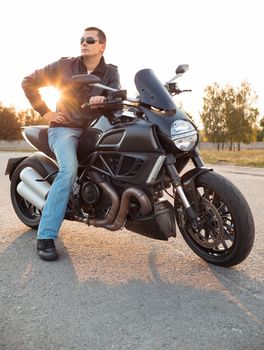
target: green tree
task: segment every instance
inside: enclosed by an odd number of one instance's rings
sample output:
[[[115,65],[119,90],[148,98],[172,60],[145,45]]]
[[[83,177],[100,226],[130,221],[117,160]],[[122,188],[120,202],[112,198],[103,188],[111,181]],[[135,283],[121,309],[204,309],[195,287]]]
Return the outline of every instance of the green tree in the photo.
[[[17,113],[18,119],[21,125],[21,126],[38,125],[48,124],[48,121],[42,117],[41,118],[40,114],[33,109],[32,108],[30,109],[22,110]]]
[[[257,131],[257,141],[263,141],[264,139],[264,118],[263,116],[259,123],[259,127]]]
[[[220,144],[225,142],[226,138],[226,122],[223,113],[224,113],[223,104],[223,94],[218,84],[214,83],[212,86],[208,86],[204,91],[205,95],[203,99],[203,109],[201,115],[201,117],[204,127],[205,134],[208,140],[208,141],[218,143],[218,149],[220,148]]]
[[[230,150],[232,150],[235,142],[237,143],[239,151],[241,142],[249,143],[255,140],[256,128],[256,120],[259,113],[257,108],[255,106],[257,100],[257,96],[247,81],[241,83],[241,86],[237,89],[227,85],[226,87],[221,89],[218,84],[215,83],[205,89],[205,93],[203,109],[201,116],[203,122],[206,135],[209,141],[218,143],[218,150],[220,147],[220,143],[230,142]]]
[[[236,124],[237,122],[235,116],[236,115],[235,110],[235,104],[236,96],[235,89],[231,86],[227,85],[224,89],[221,90],[222,106],[223,114],[222,116],[225,121],[226,129],[226,139],[230,144],[229,150],[230,149],[231,151],[233,147],[233,143],[236,135]]]
[[[22,138],[21,134],[21,130],[19,121],[15,110],[14,107],[5,107],[1,102],[0,105],[0,139],[3,140],[14,140]]]
[[[33,109],[31,108],[32,109],[27,109],[25,112],[25,124],[26,126],[31,125],[35,125],[46,124],[48,123],[45,119],[40,116],[40,114]]]
[[[252,89],[248,82],[244,81],[241,85],[236,94],[235,107],[234,115],[237,121],[235,129],[236,129],[236,135],[235,140],[238,146],[238,150],[240,150],[240,144],[241,142],[245,143],[249,143],[254,141],[254,133],[256,122],[259,112],[255,106],[257,101],[257,95]]]

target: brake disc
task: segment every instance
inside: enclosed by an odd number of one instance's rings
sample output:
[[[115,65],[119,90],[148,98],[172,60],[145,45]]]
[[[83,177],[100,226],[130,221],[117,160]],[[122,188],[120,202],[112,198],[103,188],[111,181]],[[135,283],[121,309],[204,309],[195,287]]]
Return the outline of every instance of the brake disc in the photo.
[[[224,231],[223,222],[221,217],[216,207],[206,198],[202,197],[201,200],[201,206],[202,212],[201,219],[201,223],[198,228],[194,228],[191,224],[188,225],[187,230],[191,237],[201,246],[207,248],[217,248],[221,243],[224,239]]]

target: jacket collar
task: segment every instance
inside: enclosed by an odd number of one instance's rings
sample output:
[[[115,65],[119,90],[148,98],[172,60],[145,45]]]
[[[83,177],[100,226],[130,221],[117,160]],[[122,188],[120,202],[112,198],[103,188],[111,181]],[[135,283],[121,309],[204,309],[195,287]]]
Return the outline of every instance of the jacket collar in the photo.
[[[103,56],[102,56],[100,61],[96,68],[94,69],[93,73],[103,73],[105,71],[106,65],[105,61]],[[81,55],[79,58],[80,66],[82,71],[85,70],[86,72],[86,68],[83,62],[83,58]]]

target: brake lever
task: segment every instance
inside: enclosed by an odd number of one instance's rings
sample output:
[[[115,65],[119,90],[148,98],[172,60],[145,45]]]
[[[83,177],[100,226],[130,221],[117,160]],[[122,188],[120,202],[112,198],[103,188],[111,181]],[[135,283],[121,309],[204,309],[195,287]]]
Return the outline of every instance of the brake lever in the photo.
[[[91,104],[88,102],[86,102],[83,104],[81,106],[82,109],[87,108],[88,108],[91,110],[99,110],[104,109],[111,110],[124,107],[123,106],[122,103],[122,99],[120,98],[116,98],[116,99],[108,101],[106,99],[104,102],[95,104]],[[93,106],[101,106],[98,108],[90,108]],[[110,107],[113,106],[112,108]]]
[[[177,83],[173,82],[171,83],[167,83],[165,86],[168,91],[172,96],[182,94],[180,93],[186,92],[190,92],[193,90],[182,90],[178,87]]]

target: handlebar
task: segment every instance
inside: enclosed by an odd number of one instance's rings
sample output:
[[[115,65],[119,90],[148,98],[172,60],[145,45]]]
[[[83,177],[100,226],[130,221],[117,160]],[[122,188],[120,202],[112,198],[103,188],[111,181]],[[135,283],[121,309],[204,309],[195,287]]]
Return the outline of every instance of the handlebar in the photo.
[[[173,96],[175,95],[179,95],[181,93],[186,92],[190,92],[193,90],[187,89],[181,90],[178,86],[176,82],[169,82],[167,83],[166,83],[165,87],[169,93]]]
[[[111,93],[105,99],[103,103],[93,104],[92,105],[88,102],[83,103],[80,108],[86,109],[85,108],[90,110],[91,111],[100,110],[109,111],[122,110],[124,105],[129,106],[135,106],[139,105],[140,101],[140,99],[139,98],[135,98],[127,97],[127,91],[125,90],[119,90],[111,89]],[[92,108],[95,107],[97,106],[100,108]]]
[[[104,102],[96,104],[91,104],[88,102],[85,103],[81,105],[81,108],[85,109],[89,109],[90,111],[94,111],[98,110],[102,111],[113,111],[122,109],[123,107],[122,99],[120,98],[110,99],[107,97]],[[95,107],[99,106],[98,107],[98,108]]]
[[[115,111],[122,110],[124,106],[136,107],[140,105],[140,98],[135,98],[127,97],[127,90],[119,90],[110,88],[101,84],[91,84],[98,86],[107,88],[107,90],[111,91],[103,103],[93,104],[91,105],[88,101],[81,105],[81,108],[86,109],[91,112],[99,111],[103,113],[109,111]],[[173,96],[178,95],[184,92],[191,92],[191,89],[187,89],[181,90],[178,86],[176,82],[166,82],[165,87],[169,93]]]

